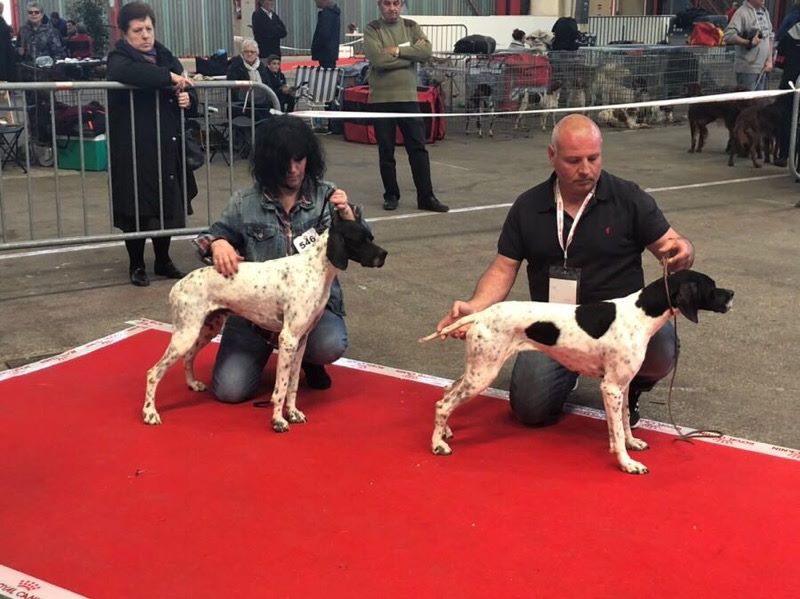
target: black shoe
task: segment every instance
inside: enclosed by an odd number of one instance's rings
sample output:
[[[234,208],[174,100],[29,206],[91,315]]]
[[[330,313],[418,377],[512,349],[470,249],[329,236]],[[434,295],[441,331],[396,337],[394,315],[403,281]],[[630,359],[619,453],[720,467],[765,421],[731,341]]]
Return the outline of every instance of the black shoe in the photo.
[[[788,162],[786,158],[777,158],[773,163],[775,166],[780,167],[786,167]]]
[[[640,421],[639,404],[639,398],[642,391],[636,391],[629,389],[629,397],[628,401],[629,405],[630,427],[632,429],[638,427]]]
[[[392,211],[397,209],[399,204],[399,198],[390,196],[384,199],[383,209],[388,211]]]
[[[149,286],[150,282],[144,267],[137,267],[129,271],[130,281],[134,286],[144,287]]]
[[[166,277],[172,279],[181,279],[186,275],[177,268],[172,261],[170,261],[164,264],[154,263],[154,273],[157,275]]]
[[[306,385],[313,389],[327,389],[331,387],[332,382],[330,377],[325,370],[324,366],[312,364],[307,362],[303,362],[302,365],[305,375]]]
[[[418,209],[441,213],[445,213],[449,211],[449,207],[447,205],[443,204],[434,196],[430,196],[430,197],[424,200],[418,200]]]

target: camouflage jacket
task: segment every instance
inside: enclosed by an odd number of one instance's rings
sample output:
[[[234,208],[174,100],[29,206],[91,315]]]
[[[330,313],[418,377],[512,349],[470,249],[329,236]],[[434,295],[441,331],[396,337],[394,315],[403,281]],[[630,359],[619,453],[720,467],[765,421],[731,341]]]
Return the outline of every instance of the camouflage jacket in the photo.
[[[40,25],[37,29],[33,29],[29,23],[26,23],[20,27],[18,42],[19,46],[24,50],[22,60],[33,62],[37,58],[41,56],[50,56],[55,60],[65,58],[66,52],[62,44],[59,32],[48,23]]]

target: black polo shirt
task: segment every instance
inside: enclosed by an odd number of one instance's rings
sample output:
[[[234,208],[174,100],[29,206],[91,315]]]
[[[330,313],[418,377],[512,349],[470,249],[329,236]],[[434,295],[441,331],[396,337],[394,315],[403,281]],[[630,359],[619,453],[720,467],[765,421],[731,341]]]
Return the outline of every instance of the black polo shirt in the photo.
[[[578,223],[568,253],[568,266],[581,268],[578,303],[606,300],[624,296],[643,288],[644,280],[641,256],[646,246],[656,241],[667,232],[670,226],[653,198],[634,183],[602,171],[594,194]],[[548,302],[549,288],[549,266],[563,264],[563,252],[558,241],[554,192],[555,172],[549,179],[519,196],[509,211],[498,242],[498,253],[517,261],[526,260],[531,300]],[[565,211],[563,232],[565,242],[574,220]]]

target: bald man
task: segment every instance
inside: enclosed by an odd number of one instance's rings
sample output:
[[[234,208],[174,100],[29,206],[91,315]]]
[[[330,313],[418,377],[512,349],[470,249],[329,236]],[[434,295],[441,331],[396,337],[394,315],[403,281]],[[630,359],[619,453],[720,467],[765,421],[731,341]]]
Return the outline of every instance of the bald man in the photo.
[[[462,316],[480,310],[505,299],[512,288],[524,260],[526,262],[530,300],[575,303],[597,302],[628,295],[644,287],[642,255],[646,248],[659,260],[666,258],[671,272],[690,268],[694,260],[694,248],[690,242],[671,227],[653,199],[636,184],[608,173],[602,169],[602,135],[595,122],[581,115],[569,115],[555,126],[547,152],[553,171],[547,180],[520,195],[509,211],[498,242],[498,253],[478,282],[472,297],[466,301],[455,301],[450,311],[436,326],[439,331]],[[519,353],[512,372],[510,398],[512,412],[520,422],[533,426],[553,424],[559,419],[564,403],[577,384],[578,375],[540,352],[528,351]],[[641,393],[649,390],[673,369],[676,357],[676,341],[674,327],[669,322],[651,339],[642,367],[630,386],[631,425],[639,421],[638,400]],[[458,330],[453,335],[462,338],[466,331]]]

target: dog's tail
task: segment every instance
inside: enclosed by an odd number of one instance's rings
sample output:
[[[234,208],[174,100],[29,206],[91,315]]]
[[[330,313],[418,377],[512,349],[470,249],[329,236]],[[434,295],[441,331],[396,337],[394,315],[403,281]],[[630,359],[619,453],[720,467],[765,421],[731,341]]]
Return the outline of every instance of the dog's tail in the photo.
[[[437,338],[444,339],[452,332],[463,326],[474,322],[479,313],[478,312],[464,316],[442,329],[442,332],[435,332],[418,340],[419,343],[423,343]]]

